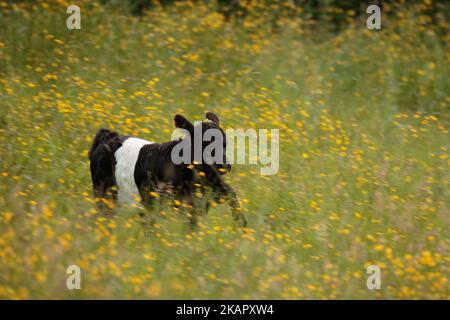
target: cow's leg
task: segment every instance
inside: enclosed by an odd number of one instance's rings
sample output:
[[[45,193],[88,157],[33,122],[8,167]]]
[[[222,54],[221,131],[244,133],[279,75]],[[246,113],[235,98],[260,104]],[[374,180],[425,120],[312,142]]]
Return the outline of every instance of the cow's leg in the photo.
[[[111,215],[115,213],[115,209],[117,197],[117,193],[116,188],[111,182],[107,181],[99,181],[98,185],[94,185],[94,199],[101,213]]]
[[[148,210],[146,211],[152,211],[155,205],[156,200],[153,195],[153,190],[149,188],[144,188],[140,189],[139,187],[139,191],[141,198],[141,202],[143,206]]]
[[[152,196],[152,195],[155,190],[155,184],[151,179],[150,175],[148,174],[147,173],[141,181],[136,181],[136,182],[141,200],[142,205],[149,211],[153,208],[155,200]]]
[[[145,209],[144,211],[140,209],[139,214],[141,221],[142,226],[144,227],[144,231],[146,236],[150,236],[155,230],[155,226],[158,221],[153,210],[158,201],[154,195],[155,191],[154,184],[150,179],[146,179],[145,181],[141,183],[138,187],[139,193],[141,197],[141,202]]]
[[[103,213],[109,214],[114,213],[115,204],[117,197],[117,189],[114,178],[114,167],[115,161],[110,145],[104,142],[108,140],[110,135],[119,136],[116,134],[102,128],[96,135],[93,145],[89,153],[90,167],[91,174],[93,185],[94,198],[99,209]],[[115,141],[111,140],[112,144]]]
[[[188,221],[188,228],[190,231],[194,231],[196,229],[198,221],[198,213],[194,205],[193,197],[191,191],[186,190],[182,192],[180,199],[181,199],[182,207],[187,211]]]
[[[204,210],[204,214],[206,215],[208,213],[211,206],[211,201],[206,201],[205,209]]]
[[[244,228],[248,225],[245,217],[242,211],[237,195],[235,191],[231,186],[224,182],[223,181],[217,189],[218,191],[218,198],[222,198],[229,202],[233,219],[233,220],[239,223],[240,227]]]

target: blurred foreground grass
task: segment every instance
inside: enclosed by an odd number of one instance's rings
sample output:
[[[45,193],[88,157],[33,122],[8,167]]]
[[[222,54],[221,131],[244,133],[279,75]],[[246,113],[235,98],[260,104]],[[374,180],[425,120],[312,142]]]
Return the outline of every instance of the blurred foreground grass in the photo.
[[[0,298],[244,298],[271,299],[380,298],[450,298],[449,283],[449,101],[448,22],[432,23],[422,12],[430,1],[418,5],[393,7],[389,16],[383,16],[382,31],[366,30],[364,17],[349,17],[353,22],[338,34],[299,16],[280,16],[274,26],[269,9],[259,1],[245,18],[225,23],[213,4],[183,2],[166,8],[154,8],[141,18],[132,17],[118,9],[82,1],[82,30],[69,32],[65,26],[67,4],[62,1],[40,2],[32,7],[2,3],[0,7],[0,293]],[[174,113],[182,113],[199,121],[206,110],[218,112],[225,128],[280,128],[280,173],[273,176],[260,176],[258,166],[235,165],[227,180],[239,193],[249,221],[247,233],[233,228],[228,207],[220,206],[201,219],[200,231],[191,235],[182,230],[184,218],[166,207],[151,214],[161,217],[155,231],[146,233],[133,210],[123,209],[115,218],[98,215],[91,197],[91,185],[87,152],[96,129],[103,127],[155,141],[169,141]],[[371,291],[366,288],[366,266],[377,263],[382,269],[382,289]],[[82,267],[82,290],[66,290],[66,269],[72,263]]]

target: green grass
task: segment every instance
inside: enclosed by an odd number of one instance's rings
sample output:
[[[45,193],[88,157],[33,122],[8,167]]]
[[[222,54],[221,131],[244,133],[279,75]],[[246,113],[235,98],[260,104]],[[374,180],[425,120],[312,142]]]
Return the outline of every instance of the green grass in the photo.
[[[329,33],[327,26],[309,25],[305,19],[282,18],[275,31],[268,12],[261,9],[257,18],[251,14],[242,21],[223,22],[212,6],[197,4],[193,9],[185,6],[156,9],[142,18],[132,17],[120,10],[93,4],[82,4],[82,30],[69,32],[65,26],[65,7],[52,4],[48,7],[5,9],[0,18],[0,272],[0,298],[199,298],[300,299],[449,298],[449,167],[448,148],[449,62],[448,37],[441,36],[437,25],[419,23],[421,15],[417,7],[397,8],[400,13],[384,18],[382,31],[365,30],[364,17],[358,17],[338,34]],[[146,230],[133,209],[122,209],[114,218],[99,215],[91,197],[91,184],[87,152],[97,128],[103,127],[155,141],[168,141],[173,128],[172,117],[178,112],[198,121],[209,110],[218,113],[225,128],[269,128],[280,129],[280,172],[273,176],[260,176],[258,166],[236,165],[226,179],[237,190],[249,222],[247,232],[234,228],[228,206],[220,205],[201,218],[199,231],[190,235],[183,229],[186,217],[166,206],[148,214],[159,218],[155,230]],[[66,290],[66,267],[74,263],[82,268],[81,290]],[[382,273],[382,290],[367,290],[366,266],[378,263]]]

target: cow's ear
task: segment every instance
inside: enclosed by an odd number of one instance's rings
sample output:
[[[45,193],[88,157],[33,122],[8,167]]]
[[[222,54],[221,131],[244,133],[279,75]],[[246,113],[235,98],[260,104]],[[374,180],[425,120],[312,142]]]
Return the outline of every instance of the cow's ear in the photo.
[[[194,127],[192,123],[183,116],[178,114],[176,116],[175,114],[174,121],[175,127],[187,130],[192,134],[194,130]]]
[[[219,118],[215,113],[211,112],[208,112],[205,114],[205,118],[212,121],[214,123],[218,126],[219,126],[220,122]]]

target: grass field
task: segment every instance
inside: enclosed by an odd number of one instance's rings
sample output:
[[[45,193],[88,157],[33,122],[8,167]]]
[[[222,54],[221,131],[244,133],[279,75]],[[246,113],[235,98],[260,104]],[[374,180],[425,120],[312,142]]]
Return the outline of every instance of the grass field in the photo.
[[[448,21],[431,21],[424,13],[430,0],[419,5],[394,7],[382,20],[382,31],[366,30],[365,17],[348,12],[350,22],[337,33],[324,23],[313,24],[299,16],[280,15],[275,23],[268,7],[256,4],[245,18],[225,22],[213,5],[183,3],[163,9],[155,7],[142,17],[130,16],[124,9],[80,1],[82,30],[67,30],[65,1],[43,1],[31,7],[0,2],[0,298],[121,298],[354,299],[450,299],[449,131],[450,108]],[[188,233],[183,228],[185,217],[166,206],[149,213],[159,219],[154,231],[145,230],[134,209],[123,209],[113,218],[99,214],[93,201],[87,152],[97,129],[103,127],[155,141],[168,141],[173,130],[173,116],[179,112],[194,120],[201,120],[206,110],[219,114],[224,128],[280,129],[280,173],[261,177],[258,166],[236,165],[225,179],[238,191],[249,225],[245,231],[234,227],[228,206],[220,205],[201,218],[198,232]],[[81,290],[66,289],[66,268],[73,263],[82,267]],[[373,263],[381,267],[381,290],[368,290],[366,268]]]

